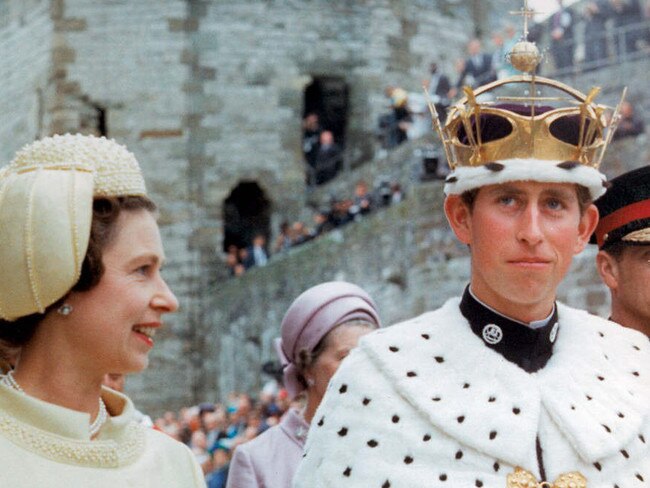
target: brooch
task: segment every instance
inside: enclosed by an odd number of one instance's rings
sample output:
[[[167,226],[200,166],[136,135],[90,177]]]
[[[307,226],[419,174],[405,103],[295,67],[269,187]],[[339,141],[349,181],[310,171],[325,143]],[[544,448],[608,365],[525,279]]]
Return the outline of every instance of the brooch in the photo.
[[[514,473],[508,474],[506,488],[587,488],[587,479],[580,473],[576,471],[562,474],[552,483],[546,482],[538,482],[536,478],[529,472],[519,467],[516,467]]]

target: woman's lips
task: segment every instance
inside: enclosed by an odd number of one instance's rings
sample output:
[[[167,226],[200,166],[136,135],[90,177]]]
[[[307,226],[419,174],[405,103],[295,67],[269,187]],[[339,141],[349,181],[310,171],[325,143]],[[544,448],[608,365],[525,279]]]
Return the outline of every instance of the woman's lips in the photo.
[[[159,323],[149,323],[147,324],[139,324],[133,327],[133,331],[138,337],[140,339],[150,346],[153,346],[154,343],[153,338],[155,336],[157,328],[159,328],[161,324]]]

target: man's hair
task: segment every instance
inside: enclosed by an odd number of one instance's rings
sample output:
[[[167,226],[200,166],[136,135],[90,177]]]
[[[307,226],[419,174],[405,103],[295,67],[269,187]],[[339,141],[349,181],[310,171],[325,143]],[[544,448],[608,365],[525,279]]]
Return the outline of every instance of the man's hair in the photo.
[[[581,185],[575,185],[581,217],[592,202],[591,194],[587,188]],[[473,210],[474,204],[480,188],[477,188],[463,192],[460,197],[463,203],[467,206],[471,213]]]
[[[626,249],[629,249],[635,247],[647,246],[649,244],[643,243],[636,243],[619,240],[611,244],[604,246],[601,250],[605,252],[614,258],[618,262],[620,262]]]
[[[127,196],[95,199],[93,203],[93,211],[89,242],[79,279],[70,291],[88,291],[98,284],[104,272],[104,265],[102,260],[103,252],[115,236],[115,224],[121,212],[130,211],[144,210],[154,213],[157,206],[148,198],[144,196]],[[4,343],[7,346],[20,347],[27,343],[33,335],[38,325],[48,312],[59,307],[66,297],[63,297],[47,308],[43,314],[37,313],[22,317],[14,321],[0,320],[0,344]]]

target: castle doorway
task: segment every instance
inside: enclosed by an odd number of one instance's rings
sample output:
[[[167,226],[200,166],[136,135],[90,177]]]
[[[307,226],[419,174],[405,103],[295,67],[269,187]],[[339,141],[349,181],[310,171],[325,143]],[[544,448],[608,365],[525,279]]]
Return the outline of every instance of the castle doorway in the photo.
[[[242,248],[250,246],[255,235],[261,234],[265,236],[268,242],[270,234],[271,210],[271,204],[262,188],[255,181],[242,181],[234,188],[224,202],[223,209],[224,235],[223,248],[224,252],[232,245]]]
[[[314,77],[312,83],[306,86],[304,94],[304,102],[303,119],[307,114],[316,113],[319,117],[320,125],[321,129],[333,132],[335,142],[341,147],[345,147],[345,138],[348,114],[349,102],[349,92],[348,85],[342,77],[326,76]]]

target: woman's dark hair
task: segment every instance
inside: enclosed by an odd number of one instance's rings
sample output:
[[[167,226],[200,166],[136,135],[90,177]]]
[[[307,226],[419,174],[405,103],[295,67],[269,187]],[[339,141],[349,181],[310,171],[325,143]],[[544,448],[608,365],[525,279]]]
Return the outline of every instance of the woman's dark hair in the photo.
[[[148,197],[142,196],[96,198],[93,203],[93,211],[89,242],[79,279],[70,291],[88,291],[98,284],[104,272],[104,267],[102,259],[104,249],[108,246],[115,236],[115,224],[122,211],[131,211],[144,210],[154,213],[157,207]],[[9,347],[20,347],[30,340],[43,317],[51,310],[59,307],[66,298],[63,297],[58,301],[46,308],[43,314],[37,313],[22,317],[14,321],[7,321],[0,319],[0,345],[5,345]]]
[[[295,363],[299,373],[298,378],[305,388],[308,387],[303,375],[304,375],[305,370],[315,363],[318,358],[329,345],[332,331],[340,327],[347,326],[359,326],[366,327],[370,329],[376,329],[379,327],[375,323],[362,319],[352,319],[336,326],[325,334],[311,352],[304,348],[299,350]]]

